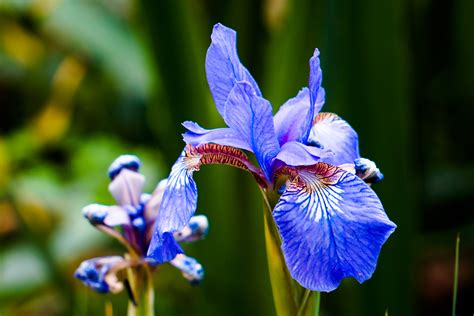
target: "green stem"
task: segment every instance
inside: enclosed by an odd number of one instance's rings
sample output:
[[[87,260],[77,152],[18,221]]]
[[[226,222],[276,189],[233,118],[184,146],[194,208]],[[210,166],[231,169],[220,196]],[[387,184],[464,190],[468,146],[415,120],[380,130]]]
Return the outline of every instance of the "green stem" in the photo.
[[[272,211],[278,200],[279,196],[273,192],[269,192],[261,190],[265,202],[264,213],[265,239],[266,243],[267,257],[272,290],[275,307],[278,316],[290,316],[299,315],[310,316],[318,315],[319,311],[319,293],[308,290],[300,286],[297,282],[293,280],[287,268],[281,248],[281,239],[279,233],[272,216]],[[316,301],[309,299],[313,292],[316,297]]]
[[[460,235],[458,234],[456,239],[455,256],[454,274],[453,291],[452,313],[452,316],[456,316],[456,308],[457,294],[458,282],[459,262],[459,253]]]
[[[129,301],[128,310],[127,316],[154,316],[154,291],[152,275],[150,268],[147,264],[137,266],[132,267],[127,270],[129,280],[131,288],[135,302]]]

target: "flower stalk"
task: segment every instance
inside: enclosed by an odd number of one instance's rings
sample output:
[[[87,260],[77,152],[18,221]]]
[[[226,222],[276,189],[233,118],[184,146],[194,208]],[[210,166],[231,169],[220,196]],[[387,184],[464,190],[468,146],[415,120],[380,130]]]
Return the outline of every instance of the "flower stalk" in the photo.
[[[315,316],[319,315],[319,311],[320,293],[306,289],[297,283],[291,276],[285,263],[284,257],[281,248],[281,239],[272,216],[272,212],[280,196],[274,191],[260,189],[264,199],[264,219],[265,239],[268,265],[275,308],[278,316],[290,316],[294,315],[303,316]]]
[[[146,264],[127,269],[127,273],[132,297],[129,301],[127,316],[154,316],[154,291],[151,267]]]

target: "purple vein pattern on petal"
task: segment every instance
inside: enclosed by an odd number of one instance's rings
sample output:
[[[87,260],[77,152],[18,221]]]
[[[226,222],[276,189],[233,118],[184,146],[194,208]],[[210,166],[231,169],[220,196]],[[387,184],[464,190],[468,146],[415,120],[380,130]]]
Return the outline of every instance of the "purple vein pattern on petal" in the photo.
[[[337,167],[323,163],[319,163],[313,166],[298,168],[298,176],[288,185],[273,212],[274,217],[282,238],[282,249],[289,270],[293,278],[306,288],[319,291],[331,291],[337,288],[343,278],[352,277],[361,283],[370,278],[375,269],[381,247],[397,226],[387,218],[379,199],[369,186],[356,176]]]
[[[241,136],[247,142],[254,153],[264,173],[269,181],[272,181],[271,171],[272,172],[271,164],[272,160],[278,153],[280,148],[276,137],[273,123],[272,110],[270,103],[266,100],[256,94],[252,86],[246,82],[239,82],[232,90],[226,103],[225,120],[228,126]]]
[[[310,105],[308,111],[306,115],[303,123],[300,128],[300,138],[297,140],[302,143],[306,144],[309,136],[312,124],[315,114],[319,112],[321,108],[324,103],[324,97],[325,95],[324,90],[321,86],[322,80],[322,71],[320,67],[319,50],[316,48],[313,55],[310,59],[309,92],[310,98]]]
[[[291,141],[284,144],[275,159],[283,162],[287,165],[292,166],[301,166],[314,165],[324,157],[328,157],[332,156],[332,153],[320,148],[309,146],[307,146],[295,141]]]
[[[309,88],[303,88],[296,97],[290,99],[282,105],[277,113],[275,114],[274,119],[275,130],[280,146],[287,142],[301,139],[302,137],[301,133],[303,124],[305,123],[306,116],[310,108]]]
[[[186,157],[184,150],[181,155],[172,167],[162,199],[155,226],[155,230],[161,233],[178,231],[185,227],[196,210],[197,204],[197,188],[192,176],[199,162],[199,157]]]
[[[257,95],[261,96],[260,90],[254,79],[246,68],[241,64],[237,53],[236,42],[236,32],[233,30],[221,24],[215,24],[211,37],[212,42],[207,52],[205,65],[208,83],[218,112],[224,117],[224,107],[229,94],[237,81],[246,81],[250,83],[254,89]]]
[[[319,113],[316,117],[308,141],[310,143],[316,142],[322,145],[326,149],[331,150],[335,155],[322,160],[322,161],[336,166],[348,163],[353,163],[355,158],[360,158],[358,144],[358,136],[354,129],[345,121],[338,116],[332,113]]]
[[[233,130],[229,128],[205,129],[200,126],[196,123],[189,121],[187,121],[182,124],[189,131],[183,134],[183,138],[186,143],[191,145],[195,147],[202,144],[211,143],[215,143],[221,145],[225,145],[235,147],[246,150],[251,151],[251,149],[246,141],[240,135],[236,134]]]

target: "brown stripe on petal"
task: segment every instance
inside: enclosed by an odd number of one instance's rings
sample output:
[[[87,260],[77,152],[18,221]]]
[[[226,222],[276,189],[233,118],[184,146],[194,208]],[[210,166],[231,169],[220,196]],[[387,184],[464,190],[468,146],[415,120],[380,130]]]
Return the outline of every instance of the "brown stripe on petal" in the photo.
[[[288,176],[293,186],[300,188],[306,188],[311,190],[313,182],[317,181],[322,184],[327,185],[333,185],[338,183],[346,171],[336,166],[321,162],[319,162],[314,165],[310,166],[296,167],[291,167],[285,166],[277,170],[277,175],[284,175]]]
[[[216,144],[204,144],[194,147],[188,144],[186,148],[186,159],[199,158],[199,162],[195,164],[194,168],[199,169],[200,165],[219,164],[228,165],[242,169],[253,174],[259,184],[265,187],[267,186],[265,179],[260,169],[254,166],[250,161],[244,152],[234,147]]]
[[[339,116],[333,113],[327,112],[321,112],[319,113],[318,113],[313,121],[313,126],[319,122],[324,121],[334,121],[340,119]]]

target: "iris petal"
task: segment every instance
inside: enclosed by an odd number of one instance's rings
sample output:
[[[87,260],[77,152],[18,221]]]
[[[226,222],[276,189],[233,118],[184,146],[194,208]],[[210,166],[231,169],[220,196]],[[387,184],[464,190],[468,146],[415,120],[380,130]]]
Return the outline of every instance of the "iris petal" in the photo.
[[[302,126],[305,121],[306,115],[308,112],[310,107],[309,88],[303,88],[296,97],[290,99],[282,105],[274,117],[274,124],[276,133],[280,146],[289,141],[299,140],[301,137],[301,132]]]
[[[178,231],[185,227],[196,210],[197,204],[197,189],[196,184],[193,178],[193,174],[197,169],[199,165],[199,157],[187,157],[184,150],[173,166],[166,185],[165,191],[162,198],[160,208],[156,220],[155,229],[161,233]]]
[[[211,37],[212,42],[207,52],[206,60],[205,64],[208,83],[217,109],[224,119],[224,112],[225,104],[229,94],[237,81],[247,81],[254,89],[257,95],[261,96],[260,90],[254,79],[246,68],[241,63],[237,54],[236,41],[236,32],[233,30],[221,24],[215,24]]]
[[[178,254],[170,263],[177,268],[182,272],[184,278],[185,278],[192,284],[197,284],[201,282],[204,277],[204,270],[201,264],[195,259],[187,256],[183,254]]]
[[[310,104],[303,123],[300,128],[300,138],[297,140],[305,144],[306,144],[310,133],[313,120],[315,113],[318,113],[324,103],[324,98],[325,94],[324,90],[321,86],[322,80],[322,71],[320,67],[319,50],[315,49],[313,56],[310,58],[310,67],[309,86]]]
[[[272,110],[270,103],[266,100],[257,95],[252,86],[246,82],[238,82],[230,93],[226,104],[225,119],[227,125],[242,137],[248,143],[268,180],[271,181],[272,176],[271,164],[272,160],[278,153],[280,148],[276,136],[273,123]]]
[[[186,227],[180,231],[174,233],[174,238],[179,242],[192,242],[203,239],[208,234],[209,224],[207,217],[204,215],[198,215],[192,217]]]
[[[117,278],[115,274],[117,271],[127,267],[128,265],[124,258],[117,256],[113,256],[109,257],[99,257],[84,261],[81,264],[75,272],[74,276],[83,282],[87,286],[100,293],[104,293],[111,292],[115,293],[120,292],[123,288],[123,284]]]
[[[119,174],[115,176],[114,180],[109,184],[109,191],[114,197],[118,204],[122,206],[127,205],[138,206],[140,202],[140,197],[145,181],[145,177],[137,172],[132,171],[128,169],[122,169]]]
[[[90,204],[82,209],[83,216],[87,218],[93,225],[102,224],[110,227],[114,227],[124,225],[130,225],[130,219],[129,215],[126,210],[121,207],[115,206],[109,206],[98,204]]]
[[[236,134],[233,130],[229,128],[205,129],[200,126],[196,123],[189,121],[187,121],[182,124],[189,131],[183,134],[183,138],[186,143],[195,146],[208,143],[215,143],[221,145],[231,146],[246,150],[251,151],[251,149],[248,144],[240,135]]]
[[[151,259],[151,264],[153,265],[160,264],[171,261],[177,255],[184,252],[183,250],[174,238],[172,233],[166,232],[162,234],[155,230],[152,237],[147,253],[147,258]]]
[[[339,168],[323,163],[319,163],[313,166],[293,169],[296,173],[274,209],[273,214],[282,238],[282,249],[290,272],[293,278],[306,288],[319,291],[331,291],[337,288],[343,278],[352,277],[361,282],[369,279],[374,271],[381,247],[397,226],[387,218],[379,199],[369,186],[356,176]]]
[[[358,135],[348,123],[335,114],[331,113],[319,113],[316,117],[308,141],[309,144],[316,143],[320,144],[326,149],[333,151],[335,155],[321,161],[323,161],[333,165],[340,165],[348,163],[353,163],[355,159],[360,157],[358,145]]]
[[[290,166],[300,166],[313,165],[325,157],[329,157],[333,155],[332,153],[326,150],[317,147],[307,146],[295,141],[291,141],[284,144],[275,159],[280,161]]]

